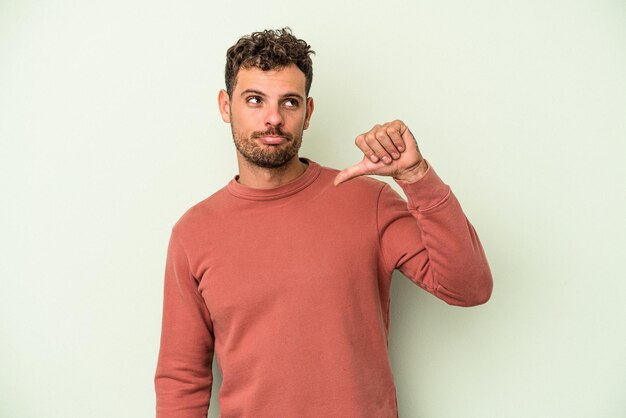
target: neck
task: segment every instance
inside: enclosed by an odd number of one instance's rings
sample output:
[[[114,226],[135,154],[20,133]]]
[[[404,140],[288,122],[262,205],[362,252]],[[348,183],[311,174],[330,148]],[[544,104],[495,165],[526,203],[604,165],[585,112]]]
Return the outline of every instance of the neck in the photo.
[[[259,189],[269,189],[281,186],[299,177],[306,171],[307,165],[299,160],[298,156],[296,156],[283,166],[276,168],[267,168],[257,166],[247,161],[240,154],[238,156],[239,175],[237,181],[241,184],[248,187]]]

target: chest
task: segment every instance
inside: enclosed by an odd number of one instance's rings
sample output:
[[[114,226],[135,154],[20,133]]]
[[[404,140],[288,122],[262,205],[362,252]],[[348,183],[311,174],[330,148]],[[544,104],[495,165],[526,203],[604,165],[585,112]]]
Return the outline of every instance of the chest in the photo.
[[[220,219],[220,234],[208,232],[199,238],[201,249],[194,273],[200,280],[199,288],[217,330],[242,326],[258,321],[260,317],[306,316],[307,312],[313,313],[323,310],[335,309],[339,306],[354,304],[353,299],[360,294],[377,294],[378,285],[376,281],[379,257],[378,236],[375,214],[345,206],[336,208],[331,212],[314,202],[296,207],[271,205],[238,209],[236,216],[226,216]]]

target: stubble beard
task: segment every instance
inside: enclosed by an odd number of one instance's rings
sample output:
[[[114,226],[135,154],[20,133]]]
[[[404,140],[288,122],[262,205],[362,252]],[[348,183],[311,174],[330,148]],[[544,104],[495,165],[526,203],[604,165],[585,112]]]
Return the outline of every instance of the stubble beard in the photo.
[[[237,133],[231,123],[233,140],[237,150],[250,163],[259,167],[271,169],[277,169],[286,168],[287,163],[297,156],[302,142],[302,133],[292,135],[282,131],[278,128],[271,128],[265,131],[255,131],[248,138],[244,135]],[[276,145],[259,145],[254,139],[265,136],[282,136],[287,141],[286,144]]]

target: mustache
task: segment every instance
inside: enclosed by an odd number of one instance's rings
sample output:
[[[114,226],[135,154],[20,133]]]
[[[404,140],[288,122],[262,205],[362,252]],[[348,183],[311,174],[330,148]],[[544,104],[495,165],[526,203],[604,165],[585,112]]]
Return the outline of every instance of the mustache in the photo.
[[[292,140],[294,138],[291,134],[284,132],[279,128],[273,128],[273,127],[263,131],[255,131],[251,134],[251,138],[254,139],[266,136],[279,136],[284,138],[288,140]]]

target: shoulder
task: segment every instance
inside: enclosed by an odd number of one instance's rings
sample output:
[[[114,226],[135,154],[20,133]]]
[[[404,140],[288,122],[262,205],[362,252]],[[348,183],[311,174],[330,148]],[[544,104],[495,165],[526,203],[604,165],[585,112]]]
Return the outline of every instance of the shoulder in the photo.
[[[326,192],[324,195],[335,209],[342,208],[355,216],[358,214],[365,216],[379,216],[381,211],[390,211],[394,213],[406,212],[407,208],[406,200],[388,183],[380,179],[369,176],[358,176],[335,187],[333,181],[340,170],[327,167],[322,167],[320,179]]]
[[[219,219],[228,208],[230,196],[225,187],[192,206],[177,220],[172,229],[173,233],[180,236],[185,236],[200,230],[205,229],[213,224],[219,223]]]
[[[328,189],[332,190],[333,195],[339,200],[353,200],[357,202],[361,205],[368,205],[368,202],[375,206],[381,205],[386,206],[399,203],[402,206],[406,206],[406,199],[397,192],[391,185],[384,181],[371,176],[360,176],[352,179],[337,186],[333,185],[334,178],[341,170],[327,167],[322,167],[322,172],[319,178],[328,185]]]

